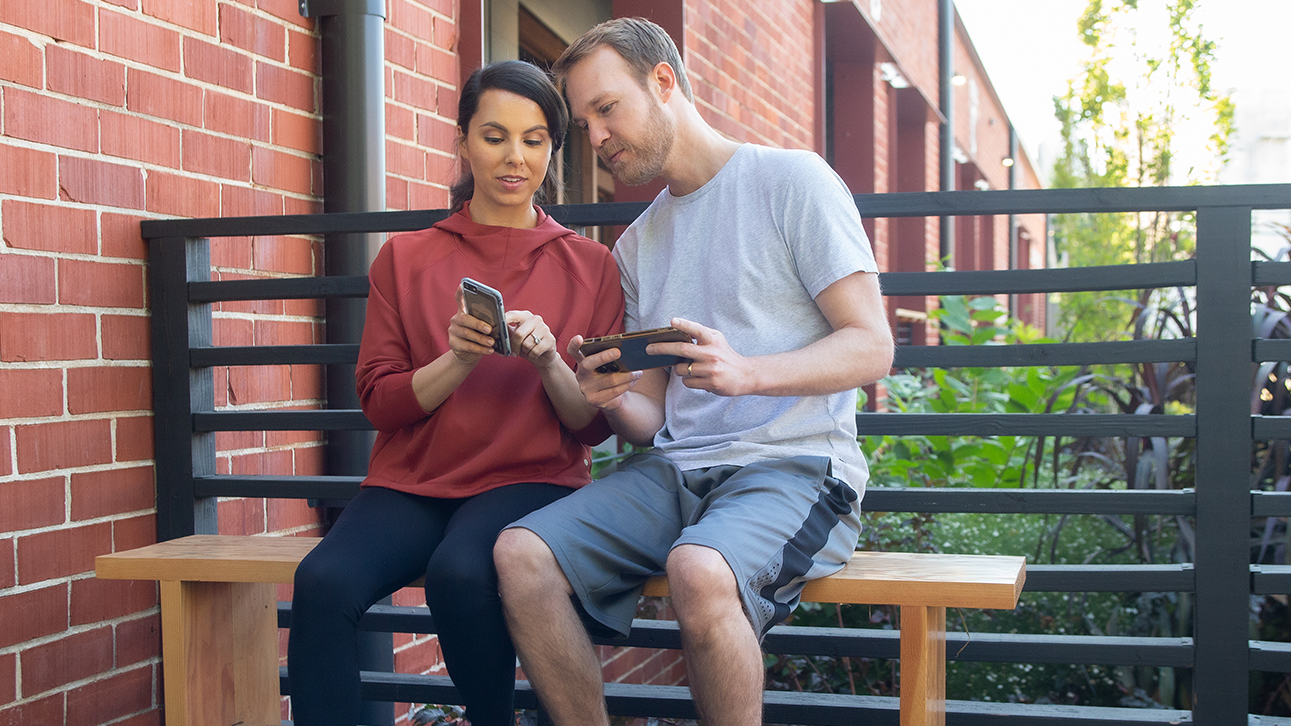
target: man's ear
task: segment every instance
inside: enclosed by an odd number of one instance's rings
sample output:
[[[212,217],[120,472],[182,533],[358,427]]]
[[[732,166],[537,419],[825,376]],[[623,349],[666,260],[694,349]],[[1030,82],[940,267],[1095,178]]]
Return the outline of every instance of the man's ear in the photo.
[[[668,62],[660,62],[654,68],[651,76],[659,86],[659,98],[661,102],[666,104],[677,89],[678,83],[676,72]]]

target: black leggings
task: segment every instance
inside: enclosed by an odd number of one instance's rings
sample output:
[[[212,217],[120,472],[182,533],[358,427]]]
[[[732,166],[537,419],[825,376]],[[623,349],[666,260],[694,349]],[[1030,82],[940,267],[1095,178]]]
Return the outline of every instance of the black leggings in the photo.
[[[450,676],[466,704],[466,716],[474,726],[512,726],[515,718],[513,703],[515,655],[504,621],[491,551],[498,534],[506,525],[568,494],[572,490],[551,484],[524,483],[506,486],[465,499],[438,499],[411,495],[380,487],[365,487],[344,510],[336,523],[296,570],[288,653],[289,679],[293,719],[296,726],[355,726],[359,717],[361,700],[356,638],[358,621],[371,605],[424,574],[426,600],[431,611]]]

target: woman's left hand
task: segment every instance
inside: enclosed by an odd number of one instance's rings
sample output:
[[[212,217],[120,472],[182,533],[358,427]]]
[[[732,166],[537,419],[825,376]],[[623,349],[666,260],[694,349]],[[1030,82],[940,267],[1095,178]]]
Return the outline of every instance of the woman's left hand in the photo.
[[[513,353],[519,357],[524,358],[540,369],[547,368],[559,361],[559,357],[554,336],[541,317],[526,310],[512,310],[505,313]]]

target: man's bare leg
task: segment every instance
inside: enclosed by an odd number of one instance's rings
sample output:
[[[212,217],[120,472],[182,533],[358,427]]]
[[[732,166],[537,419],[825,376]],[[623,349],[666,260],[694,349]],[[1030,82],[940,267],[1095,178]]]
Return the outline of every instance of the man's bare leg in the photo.
[[[560,726],[608,726],[608,716],[605,708],[600,664],[586,631],[571,601],[572,589],[546,543],[530,530],[513,527],[501,532],[494,549],[500,592],[509,630],[524,671],[532,683],[547,714]]]
[[[733,572],[720,553],[710,548],[696,545],[679,545],[668,556],[667,571],[672,601],[679,622],[690,688],[697,708],[706,726],[753,726],[762,723],[762,694],[764,683],[764,669],[759,642],[744,611]]]

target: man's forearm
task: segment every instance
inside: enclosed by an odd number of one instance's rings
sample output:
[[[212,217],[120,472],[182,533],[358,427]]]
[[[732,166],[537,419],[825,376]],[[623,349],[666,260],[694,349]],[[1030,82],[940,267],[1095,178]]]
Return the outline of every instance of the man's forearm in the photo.
[[[750,367],[748,395],[787,396],[825,395],[853,389],[872,383],[888,374],[892,361],[893,349],[891,337],[887,330],[871,331],[861,328],[845,327],[798,350],[746,359]]]
[[[656,433],[663,427],[663,410],[659,403],[640,393],[630,391],[620,396],[620,404],[612,409],[605,409],[606,416],[612,430],[620,437],[637,446],[648,446],[652,444]]]

